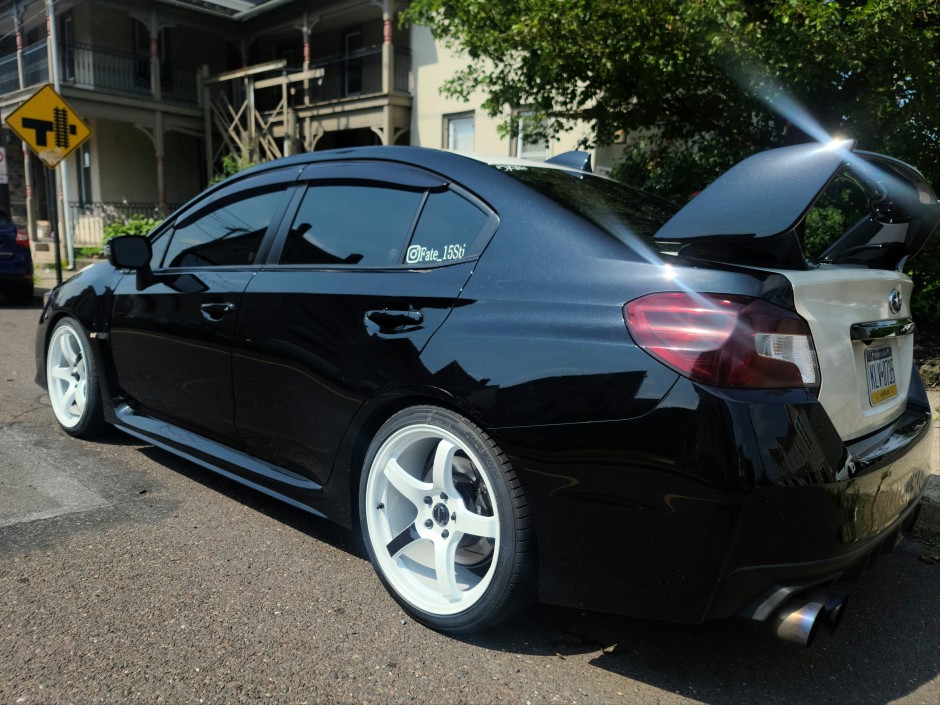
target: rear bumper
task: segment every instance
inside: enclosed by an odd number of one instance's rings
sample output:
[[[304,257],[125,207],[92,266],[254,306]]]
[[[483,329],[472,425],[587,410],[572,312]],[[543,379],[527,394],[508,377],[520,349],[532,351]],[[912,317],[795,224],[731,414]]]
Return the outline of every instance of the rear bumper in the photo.
[[[704,389],[681,379],[654,411],[637,420],[534,429],[493,429],[491,435],[508,450],[531,505],[539,548],[541,595],[548,602],[673,621],[692,622],[741,614],[782,586],[805,587],[854,577],[881,551],[892,547],[913,519],[928,478],[930,410],[919,378],[912,379],[906,413],[873,436],[848,445],[842,442],[816,398],[800,392],[732,392]]]
[[[879,555],[892,552],[902,538],[910,532],[915,524],[921,508],[918,498],[890,525],[883,531],[858,542],[853,548],[832,557],[809,561],[746,566],[734,570],[723,578],[716,587],[714,598],[709,606],[706,618],[713,619],[735,616],[761,621],[771,618],[776,609],[790,596],[820,585],[827,585],[836,581],[856,582],[866,570],[872,567]]]
[[[855,582],[875,561],[879,555],[891,552],[916,523],[927,482],[930,444],[936,441],[930,420],[930,409],[910,408],[895,424],[894,431],[867,456],[855,458],[855,467],[864,469],[849,479],[813,486],[775,488],[768,491],[757,491],[744,505],[738,529],[740,539],[730,557],[732,564],[737,563],[718,583],[706,615],[708,619],[737,616],[763,621],[790,595],[815,586],[836,581]],[[782,549],[781,542],[769,538],[780,531],[798,539],[798,544],[785,543],[791,556],[795,545],[801,546],[804,559],[780,562],[747,562],[755,556]]]
[[[18,268],[14,270],[8,270],[0,269],[0,288],[5,288],[33,285],[33,269],[31,265],[24,268]]]
[[[706,615],[709,619],[737,615],[760,619],[766,616],[767,601],[778,595],[837,580],[855,581],[879,554],[890,552],[915,523],[928,478],[930,440],[932,436],[931,412],[925,398],[921,401],[916,392],[923,390],[918,382],[903,415],[879,433],[845,446],[846,454],[833,482],[822,473],[782,476],[774,486],[756,489],[742,504],[735,540],[729,553],[728,570],[717,585]]]

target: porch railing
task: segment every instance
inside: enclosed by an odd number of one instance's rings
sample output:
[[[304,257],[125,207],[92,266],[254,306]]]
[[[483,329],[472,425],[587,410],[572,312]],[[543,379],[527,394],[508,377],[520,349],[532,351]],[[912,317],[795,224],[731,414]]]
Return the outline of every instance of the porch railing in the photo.
[[[47,40],[43,40],[32,45],[22,51],[25,86],[29,86],[49,82]]]
[[[396,47],[395,51],[394,68],[394,90],[398,92],[412,93],[411,78],[411,54],[410,50]]]
[[[110,224],[134,218],[152,218],[156,220],[162,220],[176,210],[180,204],[167,204],[116,202],[93,202],[85,203],[73,201],[69,203],[72,223],[73,242],[76,247],[102,247],[104,230]]]
[[[64,82],[83,87],[103,89],[138,96],[151,96],[150,57],[81,44],[71,44],[63,48],[61,63]],[[194,104],[198,101],[197,79],[198,71],[195,67],[165,62],[161,66],[161,95],[165,99]]]
[[[321,77],[311,81],[311,102],[321,102],[367,94],[380,93],[382,89],[382,46],[374,46],[312,62],[311,69],[322,69],[323,73]]]
[[[13,92],[19,90],[19,79],[16,53],[0,58],[0,93],[4,93]]]

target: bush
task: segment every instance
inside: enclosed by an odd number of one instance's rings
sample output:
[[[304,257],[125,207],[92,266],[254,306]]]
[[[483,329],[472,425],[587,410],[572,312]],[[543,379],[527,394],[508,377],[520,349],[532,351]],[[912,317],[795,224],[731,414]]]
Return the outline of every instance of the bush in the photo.
[[[912,277],[914,284],[911,307],[914,320],[920,325],[940,326],[940,233],[935,232],[931,239],[906,269],[907,273]]]
[[[235,174],[243,170],[261,163],[248,158],[239,156],[232,154],[227,154],[222,159],[222,167],[221,172],[215,174],[210,181],[210,185],[214,185]]]
[[[127,235],[146,235],[154,229],[163,220],[157,220],[153,218],[141,216],[134,216],[132,217],[119,219],[105,226],[103,230],[103,244],[112,238]]]

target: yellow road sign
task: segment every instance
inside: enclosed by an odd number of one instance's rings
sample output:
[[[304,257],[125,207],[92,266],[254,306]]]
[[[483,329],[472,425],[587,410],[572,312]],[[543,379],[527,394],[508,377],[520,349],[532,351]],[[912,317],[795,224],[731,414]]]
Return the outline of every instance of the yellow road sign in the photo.
[[[47,166],[54,167],[92,135],[91,129],[50,85],[45,85],[7,117],[7,124],[37,155]]]

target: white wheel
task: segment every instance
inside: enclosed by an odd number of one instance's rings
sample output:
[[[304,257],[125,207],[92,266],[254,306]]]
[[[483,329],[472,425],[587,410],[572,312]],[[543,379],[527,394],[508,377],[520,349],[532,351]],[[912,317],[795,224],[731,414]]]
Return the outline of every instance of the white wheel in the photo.
[[[381,578],[395,598],[420,621],[442,630],[459,631],[478,629],[507,617],[529,595],[531,558],[528,551],[529,523],[524,500],[515,475],[495,445],[482,431],[458,415],[430,407],[415,407],[395,415],[379,430],[367,456],[361,487],[361,517],[367,550]]]
[[[89,348],[89,343],[84,333],[75,321],[66,318],[57,323],[50,338],[46,354],[46,377],[51,405],[56,418],[61,427],[69,433],[78,436],[90,436],[101,429],[103,422],[95,364]]]

